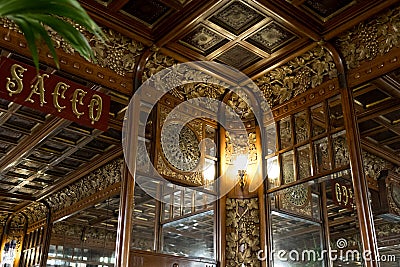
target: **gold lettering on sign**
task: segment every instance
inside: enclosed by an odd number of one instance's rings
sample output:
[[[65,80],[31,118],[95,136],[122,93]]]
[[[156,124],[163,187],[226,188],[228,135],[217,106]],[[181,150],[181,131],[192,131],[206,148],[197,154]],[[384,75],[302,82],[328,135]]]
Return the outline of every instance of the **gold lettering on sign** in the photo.
[[[79,120],[80,116],[84,114],[84,112],[79,112],[77,108],[77,104],[82,105],[83,105],[83,97],[88,93],[81,89],[76,89],[73,94],[73,98],[71,99],[72,105],[72,110],[75,115]]]
[[[99,95],[95,94],[92,97],[92,98],[88,107],[89,107],[89,117],[91,121],[91,124],[95,124],[93,123],[96,122],[100,119],[102,111],[102,99]],[[93,114],[96,113],[96,115]]]
[[[11,68],[11,74],[12,78],[7,77],[7,81],[6,88],[9,93],[10,97],[11,96],[14,94],[20,94],[23,89],[23,82],[22,84],[23,73],[28,70],[17,64],[13,64]]]
[[[53,94],[52,92],[53,98],[53,104],[56,109],[60,112],[63,111],[61,110],[67,107],[59,105],[58,98],[60,95],[61,99],[65,99],[65,95],[64,95],[66,91],[70,86],[66,84],[63,82],[58,82],[55,88]]]
[[[44,106],[42,105],[48,102],[45,101],[45,97],[44,78],[49,78],[49,75],[45,74],[41,75],[37,75],[37,81],[35,84],[31,85],[31,88],[32,90],[28,97],[24,100],[29,102],[34,103],[34,100],[30,98],[34,95],[32,94],[36,94],[40,96],[40,106]]]

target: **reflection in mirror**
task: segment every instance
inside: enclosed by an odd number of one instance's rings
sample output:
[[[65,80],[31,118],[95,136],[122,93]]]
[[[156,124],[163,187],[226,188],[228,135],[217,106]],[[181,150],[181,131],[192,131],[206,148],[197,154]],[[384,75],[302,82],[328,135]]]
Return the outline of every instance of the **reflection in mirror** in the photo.
[[[119,203],[120,199],[119,194],[107,199],[88,208],[78,212],[61,221],[58,221],[53,224],[47,263],[47,267],[66,266],[87,267],[114,266],[115,260],[115,249],[118,219]]]
[[[134,208],[132,226],[132,236],[131,249],[141,251],[150,251],[158,253],[195,258],[200,258],[215,261],[215,209],[216,197],[214,192],[203,189],[189,188],[153,178],[138,175],[134,193],[135,204]]]
[[[354,102],[357,115],[357,120],[363,152],[362,153],[366,177],[368,181],[369,191],[372,198],[372,209],[374,217],[374,224],[379,252],[381,258],[380,267],[398,267],[400,260],[400,208],[393,199],[391,190],[392,186],[382,175],[387,169],[398,175],[400,172],[400,132],[399,128],[400,118],[400,68],[387,74],[353,88]]]

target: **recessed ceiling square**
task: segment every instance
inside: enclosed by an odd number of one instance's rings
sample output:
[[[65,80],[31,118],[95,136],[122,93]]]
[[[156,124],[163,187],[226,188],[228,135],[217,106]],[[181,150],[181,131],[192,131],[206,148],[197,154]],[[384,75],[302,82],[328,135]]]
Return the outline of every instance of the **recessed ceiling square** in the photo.
[[[245,40],[270,54],[281,48],[286,44],[298,37],[278,23],[273,21],[265,26],[260,30],[255,33]]]
[[[228,5],[224,7],[209,18],[209,22],[210,21],[236,35],[240,34],[248,29],[265,18],[263,15],[254,9],[240,1],[231,1]]]
[[[309,10],[313,13],[317,15],[321,20],[325,21],[334,16],[348,7],[357,2],[353,0],[322,0],[318,1],[312,0],[306,0],[302,6]]]
[[[122,7],[121,12],[134,17],[150,25],[152,25],[164,16],[170,9],[169,7],[164,4],[160,1],[156,0],[131,0],[126,4]]]
[[[249,50],[239,45],[235,45],[217,57],[216,60],[241,70],[245,68],[251,64],[257,61],[262,59],[262,58]]]
[[[197,27],[188,34],[181,39],[180,42],[185,45],[203,54],[203,55],[207,55],[216,49],[228,42],[228,39],[227,39],[210,28],[204,25],[200,25]]]

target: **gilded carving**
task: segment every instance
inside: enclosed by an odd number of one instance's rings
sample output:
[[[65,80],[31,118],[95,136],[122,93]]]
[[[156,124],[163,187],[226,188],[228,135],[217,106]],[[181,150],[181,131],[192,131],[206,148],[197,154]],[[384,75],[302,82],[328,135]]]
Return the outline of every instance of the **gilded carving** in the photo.
[[[365,176],[371,178],[375,180],[379,177],[381,171],[385,169],[390,169],[392,164],[383,159],[368,152],[363,150],[362,154],[364,169]]]
[[[153,48],[154,52],[146,62],[142,78],[142,82],[146,81],[148,79],[153,76],[153,75],[166,68],[172,67],[173,65],[177,64],[177,61],[171,57],[165,55],[160,52],[159,52],[157,48]]]
[[[232,164],[235,157],[239,155],[248,154],[248,164],[253,164],[257,162],[257,158],[258,156],[256,146],[256,142],[257,140],[255,132],[249,132],[247,136],[245,135],[227,132],[226,130],[225,135],[225,156],[227,164]]]
[[[333,136],[333,148],[335,167],[345,166],[345,165],[349,164],[350,160],[350,156],[348,150],[347,142],[346,141],[344,133],[343,135],[337,136]]]
[[[377,57],[387,53],[392,49],[400,46],[400,33],[399,29],[400,25],[400,18],[398,15],[400,11],[400,7],[397,7],[373,19],[361,23],[345,33],[337,39],[337,43],[340,51],[344,57],[348,69],[353,69],[358,67],[363,61],[371,61]]]
[[[382,238],[387,237],[393,235],[399,235],[400,233],[400,224],[396,223],[386,223],[384,224],[379,224],[375,226],[375,230],[378,237],[378,238]]]
[[[98,65],[104,68],[108,68],[114,71],[118,74],[122,76],[132,73],[136,62],[136,58],[141,54],[144,48],[143,44],[119,33],[111,29],[103,28],[103,31],[106,36],[106,41],[103,42],[80,26],[67,19],[65,19],[69,22],[81,32],[85,36],[92,47]],[[73,55],[75,52],[73,48],[66,42],[63,39],[58,33],[49,27],[46,27],[53,41],[56,48],[62,49],[65,53]],[[0,25],[14,31],[19,32],[17,26],[11,21],[5,18],[0,18]]]
[[[58,211],[62,209],[66,208],[83,199],[109,187],[110,186],[121,181],[121,169],[123,162],[123,158],[119,158],[112,161],[93,171],[81,179],[72,184],[65,187],[59,191],[53,194],[46,198],[46,202],[50,205],[52,211]]]
[[[255,81],[264,94],[268,101],[268,103],[271,107],[283,103],[300,94],[312,88],[314,88],[326,81],[337,77],[337,71],[333,59],[327,50],[321,46],[318,46],[300,56],[299,56],[282,66],[270,71]]]
[[[260,266],[260,262],[257,258],[257,253],[260,249],[260,230],[259,207],[258,200],[257,198],[249,199],[231,199],[227,198],[226,203],[226,266],[251,266],[256,267]]]
[[[46,206],[42,203],[38,202],[32,202],[34,203],[25,208],[23,208],[25,209],[21,212],[25,214],[28,220],[28,225],[30,225],[36,222],[46,219],[48,214],[48,210]]]
[[[183,182],[190,185],[197,185],[195,186],[203,185],[204,181],[203,182],[202,172],[200,171],[193,171],[189,173],[184,174],[177,172],[173,170],[168,166],[167,165],[161,155],[162,154],[159,154],[157,160],[157,170],[160,175],[182,181]]]
[[[247,103],[251,103],[250,102],[248,95],[242,91],[239,91],[238,94],[234,93],[233,92],[227,101],[227,105],[231,107],[235,113],[241,117],[243,119],[252,119],[255,117],[251,108]]]
[[[103,242],[108,241],[115,242],[116,238],[116,231],[113,231],[113,229],[106,229],[89,226],[73,224],[68,223],[64,222],[58,222],[53,225],[52,230],[52,235],[59,236],[67,237],[69,239],[79,239],[82,241],[92,241],[97,240]]]

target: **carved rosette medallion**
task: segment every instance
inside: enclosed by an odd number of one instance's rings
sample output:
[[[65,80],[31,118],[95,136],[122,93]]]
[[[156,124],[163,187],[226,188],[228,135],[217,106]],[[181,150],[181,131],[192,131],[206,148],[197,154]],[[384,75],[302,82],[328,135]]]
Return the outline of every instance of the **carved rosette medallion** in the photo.
[[[181,171],[188,172],[194,170],[199,163],[200,159],[200,154],[199,141],[194,132],[188,127],[186,125],[181,128],[179,124],[170,123],[172,124],[165,125],[161,134],[161,143],[164,156],[169,163],[175,168]],[[179,138],[178,142],[175,142],[175,137],[178,136]]]

